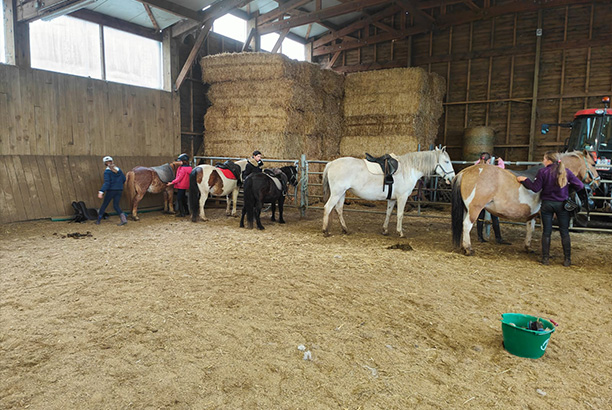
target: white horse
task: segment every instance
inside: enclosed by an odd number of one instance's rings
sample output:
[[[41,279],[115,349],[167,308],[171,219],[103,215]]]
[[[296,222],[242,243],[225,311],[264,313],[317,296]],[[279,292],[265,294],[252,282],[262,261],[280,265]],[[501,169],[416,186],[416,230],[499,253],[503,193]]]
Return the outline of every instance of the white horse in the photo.
[[[455,174],[450,158],[445,148],[437,148],[433,151],[413,152],[398,157],[398,168],[393,176],[394,180],[391,198],[387,199],[389,186],[385,185],[383,190],[383,175],[374,174],[369,171],[365,160],[351,157],[342,157],[328,163],[325,168],[323,175],[323,185],[326,196],[329,192],[329,198],[324,207],[323,230],[324,235],[329,236],[329,216],[333,208],[337,210],[343,233],[349,233],[343,217],[343,209],[346,191],[351,189],[354,194],[363,199],[370,200],[387,200],[387,208],[385,221],[383,225],[383,234],[387,236],[390,216],[397,202],[397,231],[400,237],[404,237],[402,225],[405,206],[408,198],[414,188],[417,181],[425,175],[429,175],[434,171],[448,183],[454,178]]]
[[[205,215],[204,207],[209,195],[226,197],[226,215],[236,216],[237,201],[239,190],[238,180],[226,177],[223,171],[218,168],[207,164],[195,166],[190,176],[189,201],[192,221],[197,223],[198,217],[204,221],[208,221]],[[234,162],[240,167],[240,175],[244,170],[247,163],[246,159]],[[230,214],[230,193],[232,196],[232,209]]]

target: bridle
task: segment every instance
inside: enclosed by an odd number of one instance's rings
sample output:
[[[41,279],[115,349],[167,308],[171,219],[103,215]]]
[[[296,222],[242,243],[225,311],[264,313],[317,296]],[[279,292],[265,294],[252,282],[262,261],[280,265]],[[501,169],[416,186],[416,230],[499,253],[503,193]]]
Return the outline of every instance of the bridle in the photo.
[[[593,173],[589,168],[589,165],[586,156],[583,157],[585,164],[586,172],[583,178],[582,177],[582,182],[590,188],[591,188],[595,181],[599,181],[602,177],[598,175],[596,178]],[[588,176],[591,180],[588,184],[586,181]]]

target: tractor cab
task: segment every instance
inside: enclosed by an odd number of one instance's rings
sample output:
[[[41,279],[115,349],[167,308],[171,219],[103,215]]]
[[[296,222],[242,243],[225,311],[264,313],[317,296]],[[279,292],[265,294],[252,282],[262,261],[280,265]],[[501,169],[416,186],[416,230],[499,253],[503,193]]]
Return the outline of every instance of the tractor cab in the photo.
[[[602,100],[605,108],[595,109],[587,109],[579,111],[575,114],[573,122],[560,124],[542,124],[542,134],[547,134],[551,125],[562,126],[560,127],[571,128],[570,137],[566,140],[564,150],[586,150],[594,154],[594,159],[602,164],[609,164],[612,157],[612,110],[609,109],[610,97],[604,97]]]

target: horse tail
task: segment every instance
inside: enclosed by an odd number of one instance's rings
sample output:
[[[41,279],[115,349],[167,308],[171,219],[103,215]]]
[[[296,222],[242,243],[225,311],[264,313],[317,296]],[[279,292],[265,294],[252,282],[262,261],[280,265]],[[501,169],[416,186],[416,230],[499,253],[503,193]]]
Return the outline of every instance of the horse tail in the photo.
[[[247,221],[249,225],[249,227],[252,226],[254,217],[254,209],[256,204],[256,200],[254,192],[253,179],[255,178],[246,178],[243,183],[243,212],[246,212]]]
[[[465,207],[461,193],[461,187],[462,173],[459,173],[454,179],[452,183],[452,197],[451,201],[452,209],[451,213],[452,217],[452,235],[453,243],[456,247],[460,246],[463,233],[463,222],[465,211]]]
[[[199,207],[200,192],[198,182],[198,174],[202,175],[202,168],[197,166],[191,171],[189,179],[190,180],[188,200],[189,198],[189,207],[191,215],[192,222],[196,222],[199,216],[200,205]]]
[[[328,175],[328,169],[331,163],[332,162],[328,163],[327,163],[324,169],[323,176],[323,183],[322,181],[323,189],[323,202],[325,202],[326,203],[329,198],[330,193],[330,189]]]
[[[135,181],[135,175],[134,171],[129,171],[126,175],[125,187],[124,190],[126,194],[130,208],[128,213],[131,213],[133,208],[133,201],[136,194]]]

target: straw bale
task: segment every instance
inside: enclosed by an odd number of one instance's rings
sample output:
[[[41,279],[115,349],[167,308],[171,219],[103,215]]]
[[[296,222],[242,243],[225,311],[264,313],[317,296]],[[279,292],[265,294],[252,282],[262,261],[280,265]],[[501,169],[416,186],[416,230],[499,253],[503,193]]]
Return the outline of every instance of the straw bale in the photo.
[[[416,137],[408,135],[401,136],[393,135],[386,135],[373,137],[367,136],[344,136],[340,143],[340,156],[346,156],[363,157],[367,152],[373,155],[382,155],[386,153],[394,153],[400,155],[408,152],[412,152],[417,150],[419,143]]]
[[[344,103],[344,115],[348,117],[362,115],[396,115],[400,114],[421,115],[438,118],[442,113],[442,107],[441,100],[435,100],[426,95],[414,92],[405,92],[403,93],[386,93],[353,95],[353,97],[346,97]]]
[[[354,73],[347,75],[345,82],[345,93],[348,98],[358,95],[366,95],[382,93],[409,93],[413,92],[423,94],[434,94],[431,96],[435,98],[444,94],[445,88],[444,78],[434,73],[428,73],[420,67],[411,67],[409,68],[399,68],[383,70],[369,71]]]

